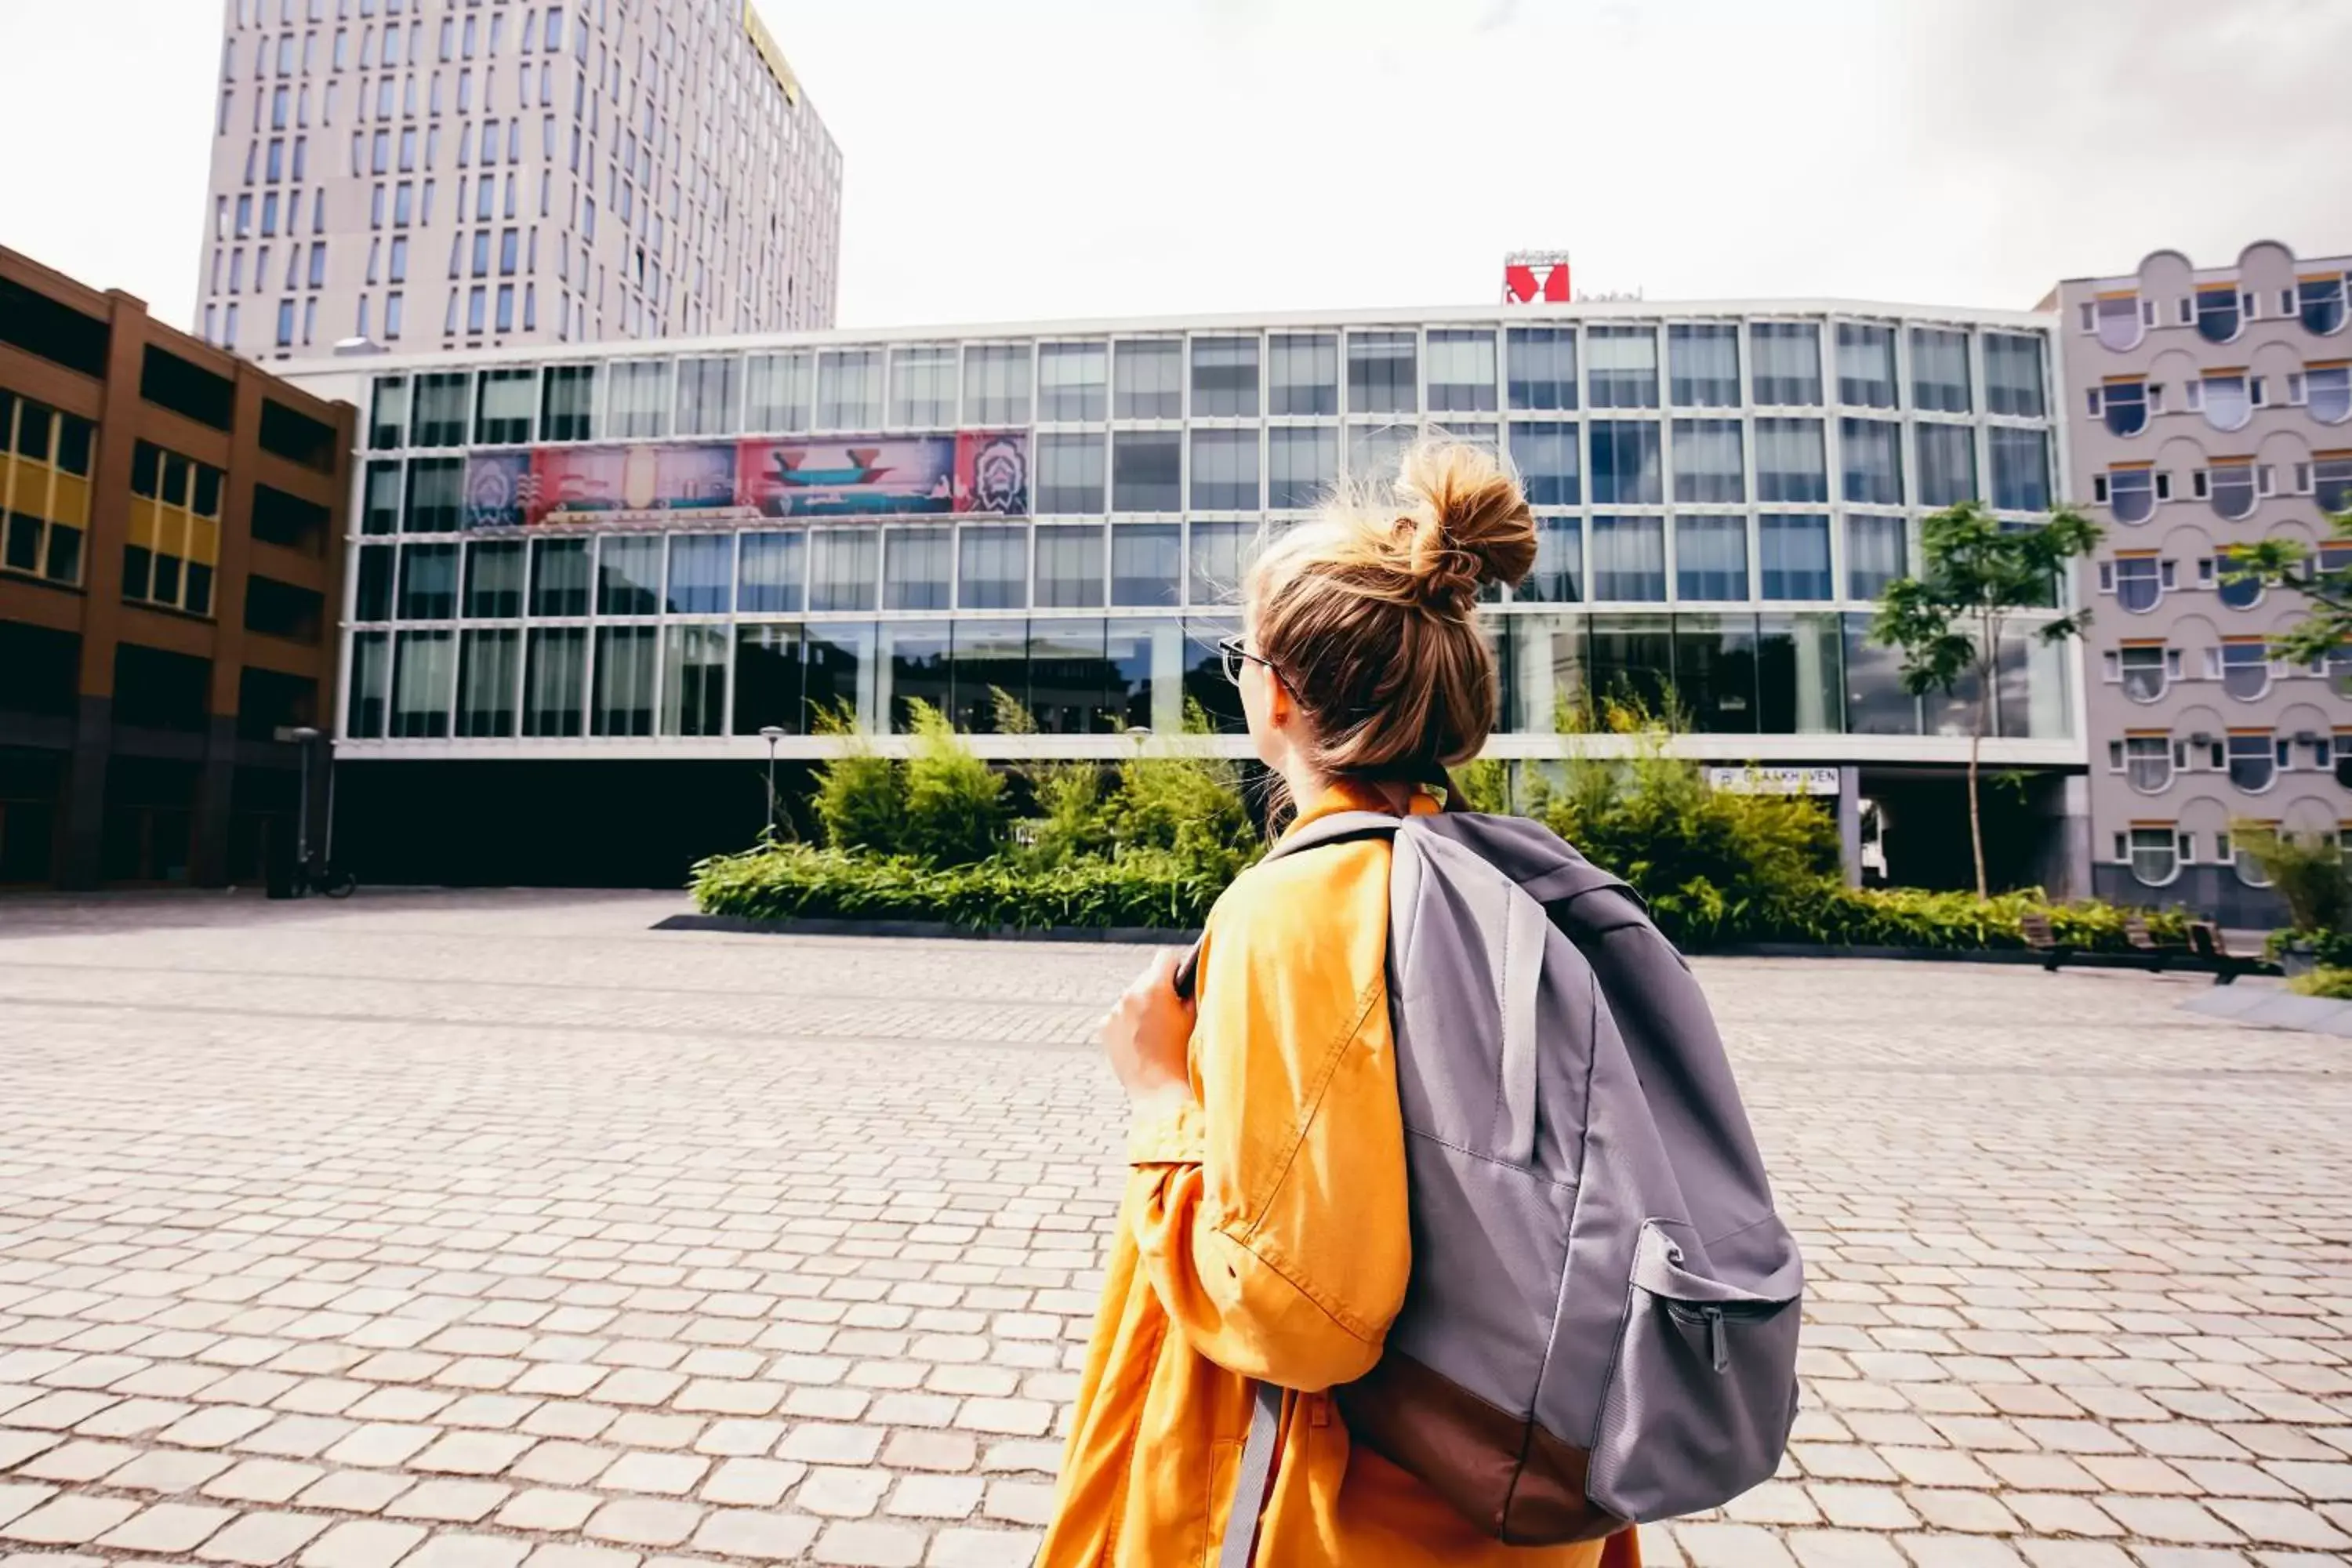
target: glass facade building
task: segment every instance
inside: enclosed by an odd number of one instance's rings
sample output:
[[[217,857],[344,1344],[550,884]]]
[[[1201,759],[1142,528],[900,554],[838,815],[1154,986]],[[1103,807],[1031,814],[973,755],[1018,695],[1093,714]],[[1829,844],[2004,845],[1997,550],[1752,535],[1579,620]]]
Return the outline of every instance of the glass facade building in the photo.
[[[815,733],[828,710],[878,735],[904,730],[915,698],[940,705],[991,753],[1124,754],[1134,731],[1177,731],[1192,701],[1225,732],[1241,724],[1213,647],[1237,626],[1237,589],[1254,550],[1299,521],[1335,482],[1385,476],[1410,440],[1440,434],[1496,447],[1520,475],[1539,520],[1535,572],[1487,606],[1502,677],[1497,754],[1550,755],[1575,705],[1618,692],[1680,709],[1700,755],[1825,762],[1958,761],[1966,723],[1958,704],[1904,692],[1893,656],[1864,637],[1872,597],[1915,562],[1919,517],[1975,496],[2028,521],[2049,504],[2061,462],[2047,316],[1811,306],[1615,304],[764,338],[359,362],[296,371],[360,405],[341,754],[736,756],[778,728],[788,754],[814,755],[836,743]],[[1991,761],[2079,766],[2070,651],[2035,643],[2026,624],[2002,653]],[[1003,697],[1025,707],[1030,735],[998,736]]]

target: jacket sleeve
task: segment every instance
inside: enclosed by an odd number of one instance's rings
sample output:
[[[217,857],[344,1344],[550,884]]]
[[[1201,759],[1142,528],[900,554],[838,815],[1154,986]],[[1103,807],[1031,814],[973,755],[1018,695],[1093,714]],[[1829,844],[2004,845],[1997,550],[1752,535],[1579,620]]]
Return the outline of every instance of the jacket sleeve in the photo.
[[[1202,1355],[1238,1373],[1286,1387],[1315,1392],[1369,1372],[1403,1298],[1409,1262],[1403,1152],[1385,985],[1387,846],[1369,845],[1325,849],[1311,859],[1266,867],[1238,882],[1210,922],[1190,1058],[1194,1102],[1132,1130],[1128,1206],[1144,1271],[1175,1324]]]

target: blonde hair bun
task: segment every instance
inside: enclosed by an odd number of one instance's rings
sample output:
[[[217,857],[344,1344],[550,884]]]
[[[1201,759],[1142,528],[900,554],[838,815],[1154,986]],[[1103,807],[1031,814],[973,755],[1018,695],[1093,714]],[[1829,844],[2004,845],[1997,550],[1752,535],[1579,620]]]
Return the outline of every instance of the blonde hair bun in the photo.
[[[1405,510],[1396,524],[1407,555],[1405,569],[1418,583],[1424,604],[1458,610],[1470,608],[1479,589],[1489,584],[1517,585],[1533,567],[1538,551],[1533,518],[1522,490],[1488,448],[1460,443],[1421,443],[1404,452],[1395,487],[1399,502]]]

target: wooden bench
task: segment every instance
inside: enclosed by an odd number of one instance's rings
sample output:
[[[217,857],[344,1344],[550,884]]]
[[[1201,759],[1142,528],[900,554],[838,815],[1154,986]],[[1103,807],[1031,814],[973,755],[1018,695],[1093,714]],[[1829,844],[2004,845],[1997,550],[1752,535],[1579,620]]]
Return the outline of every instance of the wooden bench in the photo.
[[[2021,931],[2027,947],[2041,957],[2044,970],[2053,973],[2074,954],[2074,949],[2057,940],[2049,916],[2037,912],[2027,912],[2021,916]]]
[[[2126,916],[2125,926],[2126,939],[2136,955],[2143,955],[2151,968],[2161,973],[2171,961],[2188,953],[2190,950],[2187,947],[2159,942],[2152,935],[2144,918],[2137,915]]]
[[[2200,962],[2199,967],[2211,969],[2216,985],[2231,984],[2240,974],[2262,972],[2267,967],[2265,961],[2256,957],[2233,953],[2229,948],[2225,935],[2218,925],[2208,921],[2191,923],[2188,931],[2189,951]]]

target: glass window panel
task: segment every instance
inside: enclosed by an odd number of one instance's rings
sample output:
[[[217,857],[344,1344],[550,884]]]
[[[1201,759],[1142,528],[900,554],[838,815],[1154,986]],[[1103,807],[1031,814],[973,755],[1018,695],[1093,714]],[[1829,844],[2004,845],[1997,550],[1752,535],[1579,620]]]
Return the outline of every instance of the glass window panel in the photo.
[[[456,635],[448,630],[401,631],[396,637],[390,732],[392,738],[445,738],[449,735],[456,662]]]
[[[1670,618],[1664,615],[1599,616],[1591,618],[1590,638],[1590,692],[1595,702],[1633,703],[1654,716],[1664,716],[1673,706],[1673,645]],[[1637,520],[1655,523],[1657,520]]]
[[[359,622],[387,622],[393,619],[394,583],[396,549],[391,545],[362,545],[359,552],[353,616]]]
[[[666,603],[670,613],[693,615],[723,614],[729,610],[732,595],[734,536],[728,534],[709,535],[672,535],[669,540],[669,564]]]
[[[463,371],[423,374],[415,379],[415,405],[410,444],[419,447],[445,447],[464,446],[467,437],[468,392],[473,377]]]
[[[741,556],[736,608],[743,613],[797,613],[803,608],[806,569],[806,534],[800,530],[745,533],[741,538]]]
[[[1758,321],[1750,324],[1751,383],[1753,402],[1763,406],[1815,406],[1822,403],[1820,327],[1812,322]]]
[[[1029,425],[1032,419],[1032,357],[1029,344],[973,343],[964,349],[964,423],[980,427]]]
[[[2045,417],[2046,410],[2042,368],[2042,339],[2036,335],[1988,332],[1983,335],[1987,411],[1992,415],[2033,418]]]
[[[402,505],[402,467],[399,463],[379,461],[367,463],[363,504],[362,532],[366,534],[387,534],[397,531]]]
[[[1510,458],[1531,505],[1577,505],[1581,500],[1580,431],[1573,422],[1515,421],[1509,426]]]
[[[1180,603],[1181,589],[1181,527],[1176,523],[1122,523],[1112,526],[1110,545],[1111,604],[1116,606],[1171,606]]]
[[[953,530],[944,526],[899,526],[885,530],[883,606],[892,610],[945,610],[952,605]]]
[[[1418,369],[1415,333],[1409,331],[1351,331],[1347,334],[1348,406],[1352,414],[1415,413],[1419,407]]]
[[[997,622],[958,620],[950,633],[950,704],[947,712],[955,729],[967,733],[989,733],[997,731],[997,695],[1000,691],[1017,704],[1027,705],[1030,679],[1026,627],[1022,621]],[[1096,658],[1099,659],[1100,622],[1093,623]]]
[[[1182,417],[1183,376],[1181,339],[1120,341],[1114,345],[1115,374],[1113,416],[1119,419],[1175,419]]]
[[[1129,618],[1116,619],[1108,624],[1105,654],[1108,687],[1107,700],[1112,729],[1147,729],[1161,733],[1178,733],[1182,727],[1184,643],[1182,624],[1173,619],[1160,620]]]
[[[588,540],[583,539],[531,541],[530,614],[535,617],[583,616],[589,613],[591,574]]]
[[[650,736],[654,731],[656,678],[660,628],[653,626],[597,626],[595,633],[593,719],[592,733],[601,736]]]
[[[1916,734],[1920,732],[1919,701],[1903,687],[1900,651],[1872,643],[1868,634],[1872,617],[1867,613],[1844,616],[1845,722],[1847,732],[1857,734]]]
[[[480,374],[476,419],[475,440],[481,444],[517,445],[530,443],[536,412],[538,374],[530,369],[486,370]]]
[[[952,428],[956,420],[956,388],[957,352],[953,346],[904,345],[890,350],[890,425],[895,428]]]
[[[663,627],[667,643],[663,672],[662,734],[687,737],[718,736],[726,732],[726,695],[729,631],[723,624],[673,625]]]
[[[1510,328],[1507,337],[1507,401],[1512,410],[1571,411],[1579,407],[1576,338],[1573,327]]]
[[[1591,407],[1596,408],[1654,408],[1658,406],[1657,349],[1655,331],[1649,327],[1593,326],[1587,329],[1585,348]]]
[[[1347,428],[1347,470],[1349,477],[1360,483],[1383,484],[1394,479],[1400,469],[1402,454],[1417,439],[1418,430],[1411,424],[1352,423]]]
[[[964,608],[1003,609],[1026,606],[1029,573],[1029,529],[1024,525],[968,524],[959,528],[959,565],[958,605]]]
[[[1757,729],[1764,733],[1833,733],[1843,726],[1843,679],[1840,619],[1833,614],[1765,615],[1758,618],[1757,667],[1758,706]]]
[[[1901,425],[1894,421],[1846,417],[1840,420],[1843,495],[1846,501],[1875,505],[1899,505],[1903,503]]]
[[[815,428],[831,431],[873,431],[881,427],[883,408],[884,355],[880,349],[825,351],[818,358]]]
[[[1105,510],[1107,458],[1108,448],[1101,433],[1047,433],[1036,437],[1038,465],[1035,509],[1040,515],[1100,515]]]
[[[1039,419],[1048,422],[1100,422],[1108,416],[1108,345],[1099,342],[1048,343],[1039,346]]]
[[[1334,334],[1276,334],[1269,342],[1268,412],[1276,416],[1332,416],[1339,412],[1338,342]]]
[[[1581,521],[1578,518],[1539,515],[1533,519],[1538,548],[1535,563],[1528,576],[1511,591],[1515,603],[1573,604],[1582,601],[1581,584],[1584,576]]]
[[[1915,426],[1919,504],[1930,507],[1946,507],[1979,498],[1976,470],[1975,429],[1969,426],[1921,422]]]
[[[1892,581],[1907,575],[1907,521],[1900,516],[1851,514],[1845,519],[1849,598],[1876,600]]]
[[[1497,408],[1496,338],[1492,330],[1431,329],[1427,335],[1428,374],[1428,407],[1431,412],[1491,412]]]
[[[2242,308],[2240,291],[2235,283],[2214,287],[2200,286],[2196,299],[2197,327],[2200,335],[2213,343],[2225,343],[2234,339],[2240,331]]]
[[[824,623],[805,627],[802,636],[805,710],[812,730],[817,714],[846,715],[861,731],[872,732],[884,721],[885,672],[877,628],[869,624]]]
[[[518,540],[472,542],[466,552],[465,616],[476,619],[514,619],[521,616],[524,594],[524,542]]]
[[[399,595],[399,618],[405,621],[454,619],[456,616],[457,580],[457,546],[453,543],[424,544],[410,543],[401,552]]]
[[[1738,327],[1730,323],[1676,323],[1668,326],[1670,395],[1676,407],[1735,407],[1740,403]]]
[[[1971,412],[1969,334],[1964,331],[1914,327],[1910,334],[1914,406],[1925,410],[1959,414]]]
[[[1654,421],[1593,421],[1589,426],[1591,500],[1599,504],[1659,504],[1663,500],[1660,456],[1660,426]]]
[[[1846,405],[1890,409],[1897,406],[1895,356],[1895,342],[1893,327],[1843,321],[1836,325],[1836,335],[1840,402]]]
[[[368,444],[371,450],[394,450],[404,445],[407,421],[408,383],[406,376],[378,377],[373,384]]]
[[[352,739],[381,739],[385,735],[389,714],[391,682],[390,633],[380,631],[355,632],[351,640],[352,665],[346,729]]]
[[[811,612],[871,612],[877,606],[881,545],[879,531],[870,528],[828,528],[811,531],[809,605]]]
[[[458,531],[463,510],[464,492],[464,464],[461,458],[414,458],[409,460],[403,531],[407,533],[439,533]]]
[[[1826,502],[1829,497],[1822,422],[1819,419],[1764,417],[1755,420],[1756,498],[1762,502]]]
[[[597,568],[597,613],[601,616],[651,616],[659,612],[663,561],[663,540],[658,536],[605,536],[598,542]]]
[[[803,706],[803,647],[802,627],[792,623],[744,623],[735,627],[732,708],[732,731],[738,735],[754,735],[771,726],[794,735],[808,731],[810,720]]]
[[[1305,510],[1318,505],[1337,483],[1338,458],[1338,430],[1330,425],[1313,426],[1277,426],[1268,428],[1268,507],[1276,510]]]
[[[2049,510],[2051,498],[2047,435],[2042,430],[1992,426],[1989,430],[1993,486],[1993,503],[1996,509],[2040,512]]]
[[[891,732],[909,732],[913,728],[914,702],[926,701],[945,714],[953,714],[950,625],[943,620],[903,625],[883,624],[879,629],[877,711]]]
[[[1175,512],[1182,510],[1181,470],[1181,435],[1177,432],[1118,431],[1112,437],[1112,510],[1118,512]]]
[[[1675,419],[1673,425],[1675,476],[1674,491],[1677,502],[1710,503],[1738,502],[1746,499],[1745,460],[1742,447],[1742,423],[1735,419]]]
[[[1192,413],[1194,417],[1256,417],[1259,413],[1259,340],[1254,336],[1241,337],[1195,337],[1192,342]]]
[[[1102,524],[1038,526],[1035,540],[1035,605],[1041,608],[1100,608],[1104,602],[1105,541]]]
[[[1192,510],[1230,510],[1256,511],[1260,507],[1258,431],[1253,427],[1241,429],[1195,428],[1192,433],[1191,505]]]
[[[806,353],[752,355],[745,369],[746,397],[745,431],[758,433],[792,433],[808,431],[813,420],[815,382],[815,357]]]
[[[1679,600],[1744,601],[1748,597],[1747,519],[1743,516],[1682,515],[1675,520],[1676,596]]]
[[[1759,520],[1759,551],[1762,597],[1768,600],[1827,600],[1833,597],[1829,518],[1823,515],[1764,513]]]
[[[1028,623],[1025,665],[1027,707],[1039,732],[1050,734],[1101,733],[1113,730],[1118,719],[1108,701],[1112,679],[1106,659],[1106,625],[1097,618],[1038,619]],[[964,673],[963,647],[960,639],[958,648],[959,701],[961,705]]]
[[[608,366],[606,424],[609,436],[620,439],[658,438],[667,434],[671,403],[672,364],[667,360],[621,361]]]
[[[1242,709],[1238,688],[1225,679],[1217,642],[1225,637],[1240,634],[1241,626],[1235,619],[1188,617],[1183,626],[1182,684],[1186,700],[1199,704],[1213,733],[1237,734],[1246,732],[1246,721]]]
[[[521,661],[520,632],[513,628],[469,629],[462,634],[459,659],[457,734],[467,737],[511,737],[516,733],[518,681]]]
[[[541,440],[549,442],[583,441],[594,438],[593,406],[597,367],[593,365],[549,366],[541,374]]]
[[[1261,534],[1257,525],[1239,522],[1195,522],[1190,525],[1190,599],[1195,605],[1238,603],[1246,570]]]
[[[730,435],[741,428],[737,408],[743,362],[734,356],[681,359],[677,367],[675,430],[677,435]]]
[[[2342,273],[2322,277],[2303,278],[2298,281],[2297,300],[2300,318],[2305,330],[2316,335],[2330,335],[2342,327],[2347,318],[2347,279]]]
[[[1996,702],[1999,732],[2003,735],[2027,739],[2066,739],[2071,733],[2071,673],[2074,653],[2067,642],[2050,643],[2031,627],[2003,627],[1997,663]]]
[[[1596,601],[1664,602],[1666,595],[1664,520],[1657,517],[1598,515],[1591,519],[1591,568],[1593,597]]]
[[[1674,683],[1678,709],[1696,731],[1709,733],[1754,733],[1759,724],[1758,680],[1759,673],[1757,620],[1751,615],[1680,614],[1674,618]]]

